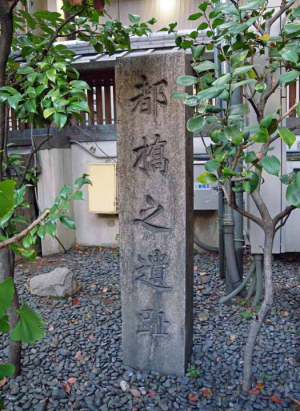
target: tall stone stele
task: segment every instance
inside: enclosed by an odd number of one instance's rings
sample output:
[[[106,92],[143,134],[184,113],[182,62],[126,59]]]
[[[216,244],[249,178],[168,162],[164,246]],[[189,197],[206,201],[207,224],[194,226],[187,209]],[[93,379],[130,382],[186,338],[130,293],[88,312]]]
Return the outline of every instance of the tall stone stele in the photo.
[[[175,84],[176,78],[189,72],[190,66],[184,53],[180,52],[156,53],[145,56],[118,59],[116,70],[118,156],[118,171],[120,234],[123,346],[124,364],[131,366],[156,371],[166,374],[184,375],[192,348],[193,306],[193,146],[192,136],[187,134],[186,128],[187,112],[181,100],[171,99],[171,93],[185,90]]]

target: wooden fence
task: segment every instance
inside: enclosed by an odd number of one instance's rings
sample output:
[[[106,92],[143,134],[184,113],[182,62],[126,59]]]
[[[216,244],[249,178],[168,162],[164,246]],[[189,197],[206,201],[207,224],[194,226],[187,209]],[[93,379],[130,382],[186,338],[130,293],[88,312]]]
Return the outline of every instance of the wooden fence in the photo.
[[[97,70],[81,73],[80,78],[88,83],[91,89],[87,91],[87,99],[91,114],[81,113],[84,122],[80,122],[74,116],[72,119],[73,124],[84,127],[92,125],[100,125],[115,124],[116,114],[115,86],[114,73],[114,69],[105,69],[101,70]],[[10,130],[25,130],[31,127],[30,123],[22,123],[21,120],[16,119],[14,110],[10,110],[9,125]]]

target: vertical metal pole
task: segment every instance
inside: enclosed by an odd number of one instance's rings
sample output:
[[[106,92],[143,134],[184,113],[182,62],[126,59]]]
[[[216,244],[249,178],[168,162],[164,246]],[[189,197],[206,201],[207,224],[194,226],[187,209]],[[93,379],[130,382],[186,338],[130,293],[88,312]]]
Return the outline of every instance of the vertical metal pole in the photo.
[[[218,186],[218,212],[219,218],[218,216],[219,230],[219,272],[221,280],[226,278],[225,250],[224,235],[224,197],[221,185],[220,183]],[[221,74],[221,64],[217,56],[218,52],[217,47],[214,50],[214,61],[219,67]],[[215,105],[218,107],[222,107],[222,100],[216,97]]]
[[[219,184],[218,189],[218,208],[219,216],[218,220],[219,226],[219,270],[221,280],[226,278],[225,253],[224,232],[224,197],[222,189],[221,184]]]

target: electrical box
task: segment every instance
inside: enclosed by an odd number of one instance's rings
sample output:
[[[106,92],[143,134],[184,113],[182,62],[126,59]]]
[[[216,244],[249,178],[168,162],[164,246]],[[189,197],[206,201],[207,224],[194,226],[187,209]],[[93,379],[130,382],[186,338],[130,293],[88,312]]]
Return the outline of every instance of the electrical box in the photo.
[[[89,193],[89,212],[93,213],[104,214],[117,214],[117,190],[116,163],[100,163],[96,164],[89,164],[89,178],[93,184],[88,186]]]
[[[217,183],[209,184],[202,184],[197,181],[198,176],[207,170],[205,170],[205,161],[194,161],[194,210],[218,210],[218,200]]]

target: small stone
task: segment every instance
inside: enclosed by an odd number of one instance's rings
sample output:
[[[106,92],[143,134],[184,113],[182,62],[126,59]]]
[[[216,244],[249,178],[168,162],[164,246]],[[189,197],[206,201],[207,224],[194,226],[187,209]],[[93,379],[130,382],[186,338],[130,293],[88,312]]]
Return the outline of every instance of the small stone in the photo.
[[[59,388],[58,387],[54,389],[52,393],[52,398],[55,400],[60,400],[68,398],[68,396],[65,390],[64,392],[64,389],[60,388]]]
[[[44,401],[45,402],[41,402],[35,407],[34,411],[46,411],[47,407],[47,403]]]
[[[122,380],[120,384],[120,386],[123,392],[128,392],[130,388],[129,384],[124,380]]]

